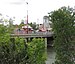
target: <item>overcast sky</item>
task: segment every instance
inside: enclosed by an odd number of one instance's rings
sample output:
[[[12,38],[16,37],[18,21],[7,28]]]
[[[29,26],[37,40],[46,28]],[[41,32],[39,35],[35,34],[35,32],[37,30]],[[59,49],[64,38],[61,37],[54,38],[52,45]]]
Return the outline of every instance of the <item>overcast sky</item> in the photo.
[[[26,2],[28,2],[28,8],[29,22],[33,22],[42,23],[43,21],[43,16],[47,15],[48,13],[49,12],[50,12],[59,8],[63,6],[67,6],[74,7],[75,5],[75,0],[0,0],[0,13],[2,13],[4,15],[8,15],[10,17],[14,17],[12,16],[16,17],[14,23],[15,24],[19,24],[20,23],[22,19],[26,20],[27,10],[27,6]]]

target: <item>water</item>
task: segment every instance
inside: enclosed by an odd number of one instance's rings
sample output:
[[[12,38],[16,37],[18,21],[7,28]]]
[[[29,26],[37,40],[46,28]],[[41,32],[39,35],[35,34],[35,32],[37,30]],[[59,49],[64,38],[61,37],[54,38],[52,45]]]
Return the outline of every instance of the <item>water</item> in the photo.
[[[48,47],[47,50],[47,59],[46,64],[50,64],[54,63],[55,59],[55,53],[53,47]]]

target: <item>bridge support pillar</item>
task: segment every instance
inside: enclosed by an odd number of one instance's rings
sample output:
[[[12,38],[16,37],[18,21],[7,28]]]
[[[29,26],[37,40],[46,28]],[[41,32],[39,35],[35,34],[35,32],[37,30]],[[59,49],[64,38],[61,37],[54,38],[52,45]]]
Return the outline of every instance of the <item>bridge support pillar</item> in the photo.
[[[47,38],[45,38],[45,50],[47,56]]]
[[[47,38],[45,38],[45,48],[47,48]]]

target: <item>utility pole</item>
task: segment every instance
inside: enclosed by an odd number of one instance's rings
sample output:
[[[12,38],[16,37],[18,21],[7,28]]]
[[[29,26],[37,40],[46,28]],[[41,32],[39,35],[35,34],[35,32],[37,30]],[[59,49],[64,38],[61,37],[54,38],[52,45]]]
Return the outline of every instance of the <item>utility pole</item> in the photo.
[[[27,35],[28,33],[28,2],[26,2],[27,6]]]

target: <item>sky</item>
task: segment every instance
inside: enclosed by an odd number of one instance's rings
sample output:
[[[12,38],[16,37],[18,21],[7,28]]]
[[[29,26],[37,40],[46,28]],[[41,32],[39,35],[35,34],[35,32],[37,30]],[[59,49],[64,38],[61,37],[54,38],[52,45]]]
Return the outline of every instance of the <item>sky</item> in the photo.
[[[28,11],[28,22],[31,23],[29,22],[34,22],[39,23],[37,24],[43,23],[43,16],[48,15],[49,12],[56,10],[63,6],[64,6],[68,7],[66,6],[74,7],[75,5],[75,0],[0,0],[0,13],[4,14],[2,15],[4,16],[11,17],[11,18],[15,17],[14,25],[15,24],[20,24],[22,19],[26,21],[24,22],[26,22],[27,17],[26,19],[27,15],[27,9]],[[28,2],[28,5],[25,3]]]

